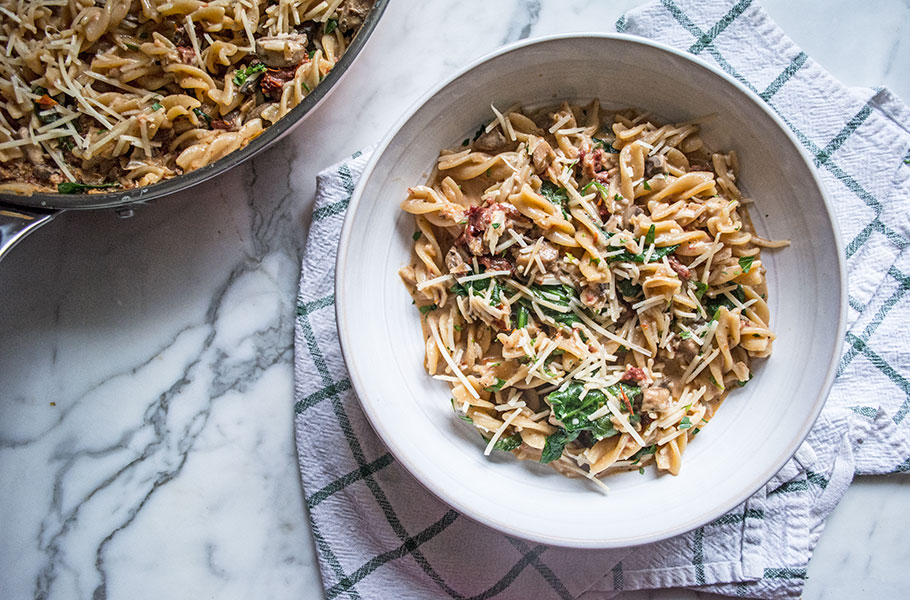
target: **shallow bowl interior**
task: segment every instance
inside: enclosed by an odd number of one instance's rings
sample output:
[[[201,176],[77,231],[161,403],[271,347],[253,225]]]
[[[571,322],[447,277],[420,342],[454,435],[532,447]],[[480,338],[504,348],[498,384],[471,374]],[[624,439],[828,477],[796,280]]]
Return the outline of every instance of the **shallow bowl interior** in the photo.
[[[343,350],[355,389],[372,424],[398,460],[432,492],[468,516],[513,535],[556,545],[597,548],[625,546],[663,539],[704,524],[737,505],[763,485],[798,448],[818,414],[831,383],[843,327],[844,279],[836,230],[819,183],[801,150],[763,103],[720,72],[667,47],[620,35],[552,37],[508,49],[477,63],[428,96],[380,146],[354,195],[343,231],[337,265],[337,314]],[[596,97],[607,107],[638,107],[674,121],[717,114],[703,125],[703,137],[713,149],[736,149],[741,163],[740,182],[755,202],[751,215],[760,234],[793,240],[791,248],[762,254],[768,270],[772,327],[778,335],[772,358],[763,361],[750,385],[732,392],[717,415],[688,448],[678,477],[631,472],[606,478],[611,493],[601,494],[589,481],[565,479],[546,466],[516,460],[509,454],[484,458],[482,441],[473,428],[454,417],[447,385],[425,375],[419,315],[396,273],[409,260],[414,219],[398,210],[408,186],[424,182],[441,148],[456,146],[491,117],[490,102],[502,109],[516,102],[532,104],[562,100],[587,100]]]

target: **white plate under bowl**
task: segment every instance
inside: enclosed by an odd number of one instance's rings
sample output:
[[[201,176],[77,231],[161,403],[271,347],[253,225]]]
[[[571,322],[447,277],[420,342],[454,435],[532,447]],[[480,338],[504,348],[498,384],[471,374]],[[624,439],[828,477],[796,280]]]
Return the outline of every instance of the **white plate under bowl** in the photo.
[[[420,101],[378,148],[355,191],[342,232],[337,262],[336,311],[342,348],[353,385],[374,428],[395,456],[427,489],[465,515],[507,533],[543,543],[584,548],[604,548],[634,545],[671,537],[707,523],[736,506],[767,482],[797,450],[819,413],[832,382],[844,332],[845,278],[836,226],[817,177],[800,147],[767,105],[728,76],[699,60],[663,45],[624,35],[584,35],[550,37],[506,48],[471,65]],[[423,369],[424,347],[417,311],[396,272],[408,262],[414,228],[413,217],[399,211],[408,187],[425,181],[441,148],[456,146],[491,117],[490,102],[503,109],[518,101],[528,105],[561,100],[586,100],[596,97],[607,107],[636,107],[679,121],[717,113],[703,127],[702,138],[714,149],[736,149],[741,165],[740,182],[756,203],[751,213],[759,234],[793,240],[790,248],[762,253],[768,273],[772,327],[778,336],[772,357],[761,363],[750,385],[733,391],[716,416],[687,449],[679,477],[629,472],[604,479],[611,491],[605,495],[585,479],[566,479],[549,468],[499,452],[484,458],[482,440],[474,428],[460,421],[453,413],[447,384],[430,378]]]

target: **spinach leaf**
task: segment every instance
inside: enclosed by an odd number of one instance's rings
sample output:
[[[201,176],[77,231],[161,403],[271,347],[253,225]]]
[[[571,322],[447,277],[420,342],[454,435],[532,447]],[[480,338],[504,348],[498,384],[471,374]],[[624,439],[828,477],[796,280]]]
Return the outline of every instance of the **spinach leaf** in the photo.
[[[640,387],[623,382],[620,382],[608,388],[608,391],[618,399],[621,407],[624,407],[621,390],[624,392],[630,403],[634,403],[637,397],[642,393]]]
[[[616,149],[612,146],[612,143],[602,139],[596,137],[592,137],[592,140],[595,142],[594,147],[603,149],[606,152],[613,154],[618,154],[620,151]]]
[[[635,298],[642,294],[642,289],[640,285],[633,284],[631,280],[623,279],[617,279],[616,286],[625,297]]]
[[[566,313],[562,313],[542,306],[542,312],[553,319],[557,323],[565,326],[571,328],[573,324],[580,322],[580,320],[578,316],[572,312]]]
[[[721,294],[702,303],[707,315],[712,315],[711,319],[716,319],[720,307],[725,307],[729,310],[733,310],[736,306],[726,295]],[[741,303],[745,302],[746,298],[743,289],[741,285],[737,285],[737,288],[730,293]]]
[[[193,112],[197,117],[200,121],[204,121],[207,128],[211,129],[212,117],[199,108],[198,107],[193,109]]]
[[[599,390],[589,390],[583,399],[581,397],[584,385],[580,383],[573,383],[564,391],[557,390],[549,394],[546,399],[550,405],[554,416],[561,422],[565,430],[570,433],[590,430],[597,440],[617,434],[609,415],[600,418],[593,421],[588,419],[588,416],[603,406],[607,400],[606,395]]]
[[[493,285],[490,303],[492,307],[501,303],[501,293],[504,289],[502,284],[497,277],[491,277],[485,279],[470,281],[464,284],[455,283],[450,289],[450,292],[456,295],[468,297],[472,296],[481,295],[471,291],[485,292],[490,285]]]
[[[512,436],[502,437],[494,444],[493,448],[497,450],[509,452],[518,448],[523,443],[520,434],[513,434]]]
[[[529,287],[538,297],[553,303],[568,307],[572,299],[576,298],[575,291],[572,287],[564,284],[560,285],[542,285],[534,284]]]
[[[625,250],[620,254],[613,256],[608,259],[612,262],[631,262],[644,263],[646,252],[638,254],[633,254]],[[655,262],[675,252],[679,245],[677,245],[655,248],[651,255],[649,262]]]
[[[75,182],[62,182],[57,185],[58,193],[65,194],[69,194],[84,193],[91,189],[97,189],[112,188],[120,185],[117,183],[91,184],[87,184]]]
[[[576,298],[575,291],[571,286],[565,285],[535,285],[530,286],[531,291],[540,298],[552,303],[569,308],[571,299]],[[546,307],[541,307],[542,312],[558,323],[565,326],[570,327],[575,323],[580,322],[579,317],[573,312],[562,312]]]
[[[754,261],[755,256],[743,256],[738,261],[741,267],[743,275],[749,272]]]
[[[522,329],[526,327],[528,322],[529,314],[527,307],[523,304],[519,304],[518,311],[517,319],[516,320],[518,329]]]
[[[640,459],[649,454],[656,454],[657,446],[652,444],[652,445],[642,448],[634,454],[629,458],[633,463],[637,463]]]
[[[558,460],[561,456],[566,445],[577,438],[580,432],[576,431],[570,433],[563,429],[559,429],[554,433],[547,437],[544,448],[541,455],[540,462],[546,464]]]
[[[564,218],[568,220],[569,216],[567,209],[568,202],[567,191],[549,181],[545,181],[541,186],[540,191],[544,198],[561,209]]]

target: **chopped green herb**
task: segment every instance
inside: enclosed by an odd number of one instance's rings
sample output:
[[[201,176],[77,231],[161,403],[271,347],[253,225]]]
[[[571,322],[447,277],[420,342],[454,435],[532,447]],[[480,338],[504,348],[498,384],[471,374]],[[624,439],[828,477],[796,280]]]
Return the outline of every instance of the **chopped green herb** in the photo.
[[[518,448],[523,443],[520,434],[513,434],[512,436],[502,437],[494,444],[493,448],[496,450],[509,452]]]
[[[679,430],[683,430],[691,428],[692,426],[691,422],[688,416],[684,416],[680,422],[678,428]]]
[[[498,223],[492,223],[492,227],[495,229],[498,229],[500,226],[500,224]]]
[[[646,234],[644,244],[645,242],[645,246],[650,246],[648,245],[654,244],[655,238],[655,225],[652,224],[649,228]]]
[[[644,475],[645,472],[644,467],[639,467],[638,471],[640,475]]]
[[[485,130],[485,125],[481,124],[476,131],[473,137],[472,141],[476,141],[480,136],[484,134]]]
[[[158,102],[153,103],[150,108],[153,111],[157,111],[164,107],[163,106],[162,104]]]
[[[471,141],[467,138],[466,138],[462,141],[461,145],[464,146],[468,146],[470,142]]]
[[[463,329],[461,325],[457,325],[457,324],[452,327],[457,331],[462,331],[462,329]]]
[[[644,189],[650,191],[651,189],[651,185],[650,187],[649,181],[645,180],[643,183],[643,187]]]
[[[310,93],[311,91],[310,87],[304,82],[300,82],[307,93]]]
[[[134,51],[138,51],[140,47],[136,45],[131,43],[125,43],[124,46],[129,50]]]
[[[713,375],[711,375],[709,379],[711,383],[717,387],[722,390],[725,389],[723,385],[717,382],[717,381]]]
[[[485,387],[484,389],[489,392],[493,392],[500,391],[504,385],[505,385],[506,381],[502,379],[497,377],[495,385]]]
[[[695,428],[692,432],[693,437],[699,433],[700,432],[700,428]]]
[[[459,419],[468,423],[473,423],[473,419],[469,416],[460,411],[457,407],[455,403],[455,399],[451,397],[451,402],[453,410],[455,411]]]
[[[695,294],[697,299],[701,300],[708,288],[707,283],[701,282],[695,282],[696,289]]]
[[[657,450],[657,446],[653,444],[642,448],[630,457],[633,464],[637,463],[640,460],[646,455],[651,454],[655,454]]]
[[[638,254],[633,254],[625,250],[620,254],[610,257],[609,261],[616,262],[630,262],[645,263],[646,252]],[[679,247],[678,243],[677,245],[655,248],[651,255],[649,262],[657,262],[665,256],[669,255],[676,251]]]
[[[623,198],[620,194],[615,194],[614,197],[614,201],[619,202],[620,202],[624,199]]]
[[[210,115],[209,115],[199,108],[193,108],[193,113],[201,120],[206,122],[206,126],[210,127],[212,119]]]
[[[422,233],[421,231],[417,231],[412,235],[412,239],[415,241],[416,241],[421,238]]]
[[[565,429],[560,429],[555,432],[546,438],[545,445],[541,455],[540,463],[546,464],[558,460],[561,456],[566,445],[576,439],[580,433],[580,431],[567,432]]]
[[[595,266],[600,264],[601,260],[600,258],[592,258],[589,260],[590,264],[595,265]]]
[[[689,331],[685,330],[681,330],[679,335],[681,339],[688,339],[692,337],[692,335]]]
[[[738,387],[743,387],[753,378],[753,374],[751,372],[746,380],[742,381],[738,381],[737,384]]]
[[[739,264],[744,274],[749,272],[754,261],[754,256],[744,256],[739,259]]]
[[[580,192],[584,194],[593,185],[601,194],[603,198],[607,198],[609,194],[609,190],[601,183],[595,180],[592,180],[582,188],[581,188]]]
[[[437,304],[433,303],[435,304],[421,306],[420,305],[419,310],[422,315],[426,315],[427,313],[435,310],[438,308]]]
[[[330,19],[326,22],[325,29],[325,34],[330,34],[334,32],[338,25],[338,21],[335,19]]]
[[[120,184],[116,183],[92,184],[87,184],[75,182],[62,182],[57,185],[58,193],[67,194],[84,193],[91,189],[100,189],[117,187]]]
[[[242,86],[251,76],[266,71],[266,66],[262,63],[256,63],[236,70],[233,77],[233,83],[238,86]]]

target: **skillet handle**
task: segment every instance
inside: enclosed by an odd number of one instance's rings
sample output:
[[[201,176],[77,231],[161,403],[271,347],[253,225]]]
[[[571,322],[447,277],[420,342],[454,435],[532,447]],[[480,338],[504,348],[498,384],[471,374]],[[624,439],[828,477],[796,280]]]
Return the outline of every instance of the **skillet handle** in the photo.
[[[57,215],[59,211],[45,211],[38,209],[26,209],[0,204],[0,260],[22,239],[31,232],[50,221]]]

